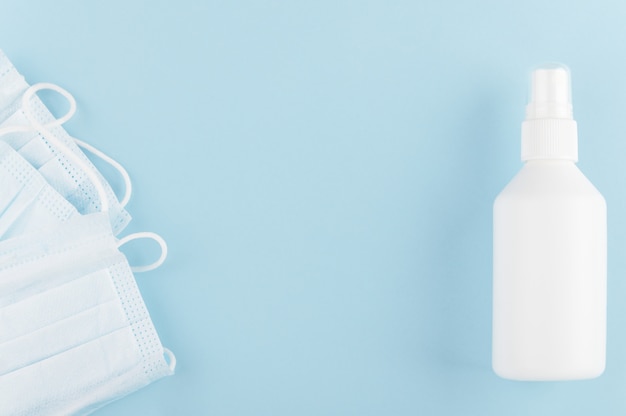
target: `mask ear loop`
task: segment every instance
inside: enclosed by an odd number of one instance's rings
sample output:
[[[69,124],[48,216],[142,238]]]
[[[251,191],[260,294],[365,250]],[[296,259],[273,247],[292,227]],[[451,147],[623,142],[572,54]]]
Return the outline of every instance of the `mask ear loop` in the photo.
[[[37,86],[45,85],[45,86],[37,89],[37,91],[44,89],[51,89],[57,92],[68,100],[70,107],[65,115],[50,122],[46,123],[45,127],[54,127],[62,125],[73,117],[76,112],[77,106],[74,97],[68,92],[53,84],[40,83],[32,86],[24,93],[26,94],[31,89]],[[0,130],[0,136],[12,133],[22,132],[37,131],[32,125],[15,125],[13,126],[7,126],[1,129]],[[24,110],[24,99],[22,96],[22,109]],[[30,93],[28,99],[33,95]],[[31,110],[29,106],[27,110]],[[28,118],[28,115],[24,115]]]
[[[177,361],[175,356],[172,351],[167,348],[163,347],[164,355],[167,356],[169,362],[168,367],[173,374],[176,367]]]
[[[167,257],[168,251],[167,245],[164,239],[159,235],[153,232],[137,232],[124,237],[118,241],[118,249],[122,246],[131,241],[139,239],[151,239],[157,242],[161,249],[161,254],[159,258],[154,262],[150,264],[142,266],[131,266],[131,270],[136,273],[147,272],[155,269],[161,266]]]
[[[73,96],[68,92],[55,84],[47,83],[39,83],[33,85],[26,90],[22,97],[22,106],[24,114],[34,128],[49,141],[62,150],[65,156],[81,168],[97,190],[102,212],[108,212],[109,205],[105,190],[99,178],[93,170],[75,153],[53,135],[47,128],[48,127],[61,124],[68,120],[76,112],[76,102]],[[66,115],[45,126],[38,122],[35,118],[30,107],[30,98],[37,92],[44,89],[48,89],[58,93],[67,99],[70,104],[70,109]]]
[[[111,166],[118,171],[124,182],[125,192],[123,197],[120,201],[120,204],[124,209],[130,200],[132,193],[132,184],[127,170],[118,162],[103,152],[92,145],[74,137],[72,137],[78,146],[88,151],[110,165]]]

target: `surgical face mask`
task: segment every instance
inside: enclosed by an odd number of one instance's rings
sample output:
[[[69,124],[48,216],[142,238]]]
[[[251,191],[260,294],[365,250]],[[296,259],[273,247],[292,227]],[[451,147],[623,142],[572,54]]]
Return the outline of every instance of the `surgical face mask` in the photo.
[[[69,136],[60,125],[71,117],[77,107],[72,95],[52,84],[39,84],[30,87],[4,54],[0,50],[0,140],[7,143],[17,151],[32,165],[37,168],[47,181],[82,214],[104,211],[108,212],[113,231],[118,235],[132,218],[124,208],[130,197],[130,184],[127,173],[119,164],[100,152]],[[105,179],[80,149],[78,145],[83,145],[119,170],[125,180],[126,194],[120,202]],[[36,94],[41,89],[52,89],[64,95],[70,101],[70,110],[67,115],[56,120]]]
[[[114,238],[105,214],[97,213],[73,218],[53,229],[41,233],[20,236],[0,243],[0,415],[76,415],[89,414],[103,405],[134,391],[160,378],[173,374],[176,360],[169,350],[163,348],[138,289],[128,262],[118,248],[121,243]],[[153,267],[164,260],[165,248],[163,243],[163,254]]]
[[[0,239],[5,239],[22,234],[56,226],[73,217],[79,215],[76,209],[51,187],[38,171],[34,168],[19,154],[4,142],[0,141]]]

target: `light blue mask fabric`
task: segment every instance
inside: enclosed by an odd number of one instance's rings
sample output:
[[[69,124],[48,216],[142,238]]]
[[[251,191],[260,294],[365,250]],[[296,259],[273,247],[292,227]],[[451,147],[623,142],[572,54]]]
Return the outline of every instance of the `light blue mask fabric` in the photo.
[[[0,131],[10,129],[15,126],[26,127],[25,131],[16,131],[0,135],[0,140],[8,144],[41,173],[48,183],[68,201],[82,214],[86,214],[103,211],[103,205],[107,205],[107,210],[114,234],[119,234],[129,222],[131,217],[117,198],[110,185],[77,145],[75,141],[61,126],[36,94],[32,94],[28,102],[28,107],[25,111],[22,98],[29,86],[6,56],[0,50]],[[46,126],[45,131],[33,128],[31,117],[41,126]],[[102,197],[106,199],[103,204]]]
[[[20,416],[86,415],[106,404],[173,373],[176,363],[174,355],[162,345],[140,293],[126,258],[118,249],[122,243],[114,238],[105,213],[78,215],[54,228],[21,236],[0,242],[0,415]]]
[[[19,154],[15,150],[0,140],[0,240],[48,229],[79,215],[76,209],[55,190],[51,187],[38,171],[34,168]]]

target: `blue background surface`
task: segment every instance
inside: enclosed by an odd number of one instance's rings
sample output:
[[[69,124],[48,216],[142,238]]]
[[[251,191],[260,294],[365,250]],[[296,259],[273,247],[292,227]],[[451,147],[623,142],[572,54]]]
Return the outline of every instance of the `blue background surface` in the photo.
[[[597,0],[583,6],[567,1],[272,1],[21,1],[3,3],[0,9],[0,46],[31,83],[49,80],[66,88],[78,98],[79,112],[66,126],[69,132],[103,149],[127,167],[136,189],[128,209],[135,218],[128,231],[153,230],[165,236],[171,254],[162,269],[136,277],[164,344],[178,355],[177,373],[106,407],[97,415],[577,415],[626,413],[626,123],[626,2]],[[568,63],[573,75],[574,112],[580,132],[580,167],[606,197],[609,209],[608,360],[606,374],[592,381],[531,383],[504,381],[491,372],[491,201],[519,169],[520,133],[530,68],[547,60]],[[109,172],[117,190],[122,182]],[[50,105],[62,113],[61,100]]]

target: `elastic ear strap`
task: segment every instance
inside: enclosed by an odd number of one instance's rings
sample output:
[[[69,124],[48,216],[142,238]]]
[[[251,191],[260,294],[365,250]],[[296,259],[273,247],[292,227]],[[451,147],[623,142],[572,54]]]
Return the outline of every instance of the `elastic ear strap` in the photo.
[[[48,127],[59,125],[70,119],[76,110],[76,103],[74,97],[68,92],[55,84],[47,83],[37,83],[28,88],[22,97],[22,105],[25,116],[31,123],[35,130],[39,131],[46,139],[53,143],[64,152],[65,156],[81,168],[93,184],[97,191],[101,206],[101,212],[108,212],[109,205],[105,189],[95,171],[88,166],[86,162],[52,134],[47,128]],[[65,97],[70,102],[70,109],[66,115],[44,126],[36,120],[30,107],[30,99],[34,94],[43,89],[48,89],[57,92]]]
[[[128,203],[132,194],[132,185],[129,174],[125,168],[118,162],[103,152],[92,145],[74,137],[73,136],[73,140],[82,148],[88,151],[113,167],[113,168],[117,170],[120,175],[123,179],[125,188],[125,192],[123,197],[120,201],[120,206],[125,207]]]
[[[161,249],[161,254],[159,258],[154,262],[150,264],[142,266],[131,266],[131,270],[137,273],[141,272],[145,272],[153,270],[161,266],[165,260],[167,256],[168,250],[167,245],[164,239],[159,235],[153,232],[140,232],[131,234],[123,238],[118,241],[118,249],[122,246],[131,241],[139,239],[151,239],[157,242]]]
[[[172,351],[167,348],[164,347],[163,350],[169,361],[169,368],[172,373],[173,373],[176,367],[176,362],[177,364],[176,358]]]
[[[59,87],[54,84],[46,83],[35,84],[38,85],[44,85],[46,86],[38,89],[51,89],[60,94],[68,100],[70,107],[65,115],[46,124],[45,127],[52,127],[61,125],[71,119],[76,112],[77,107],[75,98],[68,92]],[[15,125],[13,126],[7,126],[1,129],[0,130],[0,136],[7,134],[19,132],[28,132],[34,130],[33,126],[23,125]],[[33,88],[35,86],[31,86],[29,89]],[[30,93],[29,98],[33,95]]]

